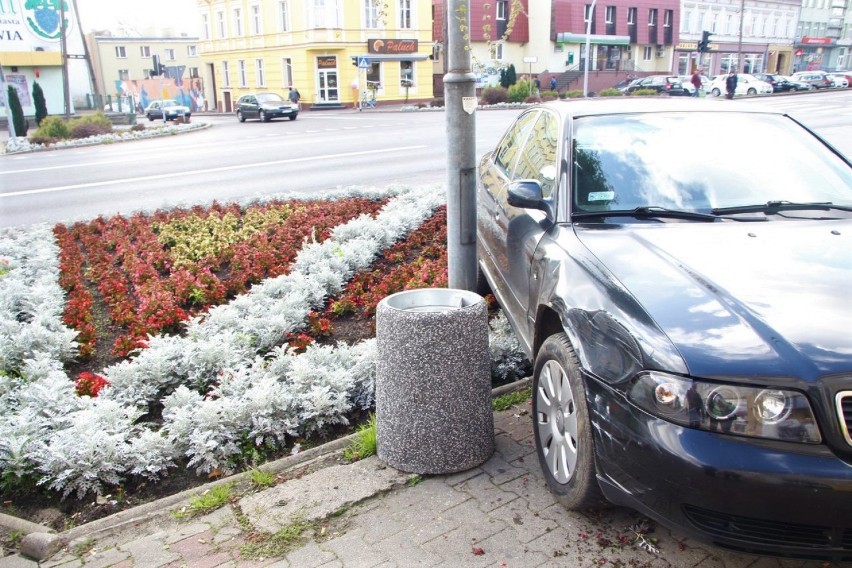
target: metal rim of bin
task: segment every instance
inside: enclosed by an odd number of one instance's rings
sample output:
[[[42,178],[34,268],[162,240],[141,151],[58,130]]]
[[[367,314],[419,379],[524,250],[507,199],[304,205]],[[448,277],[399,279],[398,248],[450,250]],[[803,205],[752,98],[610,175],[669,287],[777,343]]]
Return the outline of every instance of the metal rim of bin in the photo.
[[[476,467],[488,459],[494,451],[493,413],[491,407],[491,387],[487,308],[483,298],[470,291],[445,288],[429,288],[401,292],[384,298],[377,307],[376,334],[378,351],[376,389],[377,452],[380,459],[395,468],[413,473],[428,474],[454,473]]]

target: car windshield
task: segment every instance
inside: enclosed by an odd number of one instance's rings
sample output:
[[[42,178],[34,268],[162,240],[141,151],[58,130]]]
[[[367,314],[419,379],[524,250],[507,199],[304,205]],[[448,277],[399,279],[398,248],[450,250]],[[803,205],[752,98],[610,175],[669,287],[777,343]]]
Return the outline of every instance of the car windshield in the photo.
[[[174,100],[163,100],[162,102],[162,106],[168,107],[169,106],[178,106],[178,103]]]
[[[734,207],[775,201],[832,203],[838,205],[852,205],[852,169],[818,140],[792,121],[779,115],[740,113],[684,113],[672,112],[581,117],[574,121],[574,165],[572,176],[574,210],[582,212],[630,210],[640,207],[653,207],[709,213],[715,208]],[[773,156],[773,183],[766,183],[765,168],[756,156]],[[701,132],[702,146],[706,151],[684,142],[684,135]]]
[[[258,102],[262,103],[271,102],[279,102],[285,100],[277,94],[271,93],[266,93],[264,94],[258,94],[256,97]]]

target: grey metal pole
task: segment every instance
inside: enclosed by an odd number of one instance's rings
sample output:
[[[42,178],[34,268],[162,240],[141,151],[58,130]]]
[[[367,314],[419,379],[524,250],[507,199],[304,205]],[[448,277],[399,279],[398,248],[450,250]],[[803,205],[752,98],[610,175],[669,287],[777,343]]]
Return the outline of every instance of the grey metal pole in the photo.
[[[469,0],[448,0],[448,47],[447,51],[448,71],[444,78],[445,117],[447,124],[447,222],[448,278],[449,287],[475,291],[477,271],[476,232],[475,135],[475,77],[471,69],[471,59],[464,36],[470,25]],[[464,107],[466,98],[468,111]]]
[[[65,0],[59,0],[60,14],[60,46],[62,66],[63,95],[64,107],[64,115],[67,119],[70,115],[71,110],[70,97],[70,89],[67,64],[67,42],[66,35],[67,27],[65,23]]]
[[[8,133],[10,139],[16,137],[16,134],[13,117],[10,106],[8,102],[8,85],[5,79],[5,73],[0,62],[0,103],[6,110]]]
[[[586,36],[585,49],[586,51],[583,90],[583,98],[588,97],[588,86],[589,68],[591,56],[590,51],[590,39],[592,19],[593,19],[595,6],[597,0],[592,0],[589,10],[586,28]]]

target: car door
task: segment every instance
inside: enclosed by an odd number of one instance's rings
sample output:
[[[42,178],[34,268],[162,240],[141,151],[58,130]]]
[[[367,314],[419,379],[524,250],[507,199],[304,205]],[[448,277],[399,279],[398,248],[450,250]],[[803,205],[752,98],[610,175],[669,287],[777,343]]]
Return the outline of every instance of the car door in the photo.
[[[241,105],[241,110],[243,111],[243,115],[247,118],[258,118],[259,114],[259,105],[255,96],[247,96],[245,99],[244,104]]]
[[[493,290],[511,319],[519,326],[522,334],[529,334],[530,286],[530,264],[536,245],[551,224],[543,211],[514,207],[508,203],[508,190],[511,183],[523,180],[535,180],[541,185],[543,196],[548,200],[553,200],[557,163],[558,118],[551,110],[537,109],[524,113],[505,136],[480,172],[478,201],[480,240],[495,282]]]

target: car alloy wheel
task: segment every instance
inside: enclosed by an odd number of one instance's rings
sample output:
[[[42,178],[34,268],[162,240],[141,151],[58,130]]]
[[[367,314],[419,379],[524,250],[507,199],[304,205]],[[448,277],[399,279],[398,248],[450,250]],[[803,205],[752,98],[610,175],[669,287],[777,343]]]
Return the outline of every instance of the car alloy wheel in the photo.
[[[579,510],[601,503],[601,493],[596,481],[592,432],[586,400],[585,390],[578,360],[566,334],[558,333],[545,340],[536,358],[533,384],[532,405],[536,451],[548,486],[558,502],[568,509]]]
[[[245,122],[245,117],[241,111],[238,111],[237,114],[238,121],[242,123],[243,122]]]
[[[721,95],[721,93],[720,89],[716,88],[713,88],[711,91],[712,96],[717,97]]]
[[[262,110],[260,110],[259,113],[259,120],[263,122],[267,122],[269,119],[266,113]]]
[[[752,88],[750,88],[747,90],[747,94],[750,95],[756,95],[757,93],[756,89]]]

